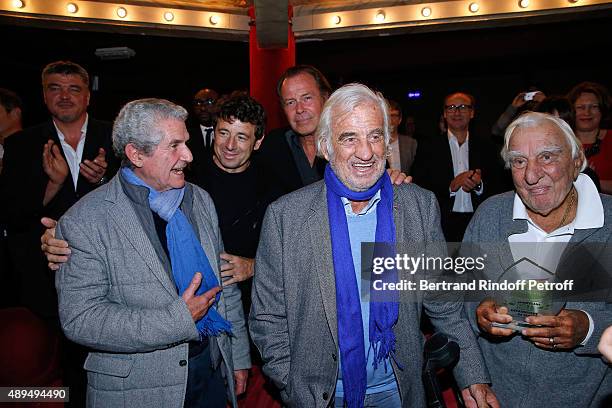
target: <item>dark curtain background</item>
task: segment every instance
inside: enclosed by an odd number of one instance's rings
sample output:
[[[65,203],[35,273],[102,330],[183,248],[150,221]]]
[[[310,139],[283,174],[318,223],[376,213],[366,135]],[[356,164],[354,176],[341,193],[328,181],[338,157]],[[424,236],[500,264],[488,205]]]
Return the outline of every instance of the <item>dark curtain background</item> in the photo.
[[[562,17],[567,21],[507,27],[471,29],[324,41],[304,41],[297,44],[297,62],[316,65],[327,75],[334,86],[354,81],[363,82],[380,90],[401,104],[405,112],[415,114],[418,133],[425,135],[435,131],[444,95],[457,90],[470,91],[477,99],[475,130],[486,135],[492,124],[518,92],[534,86],[548,94],[564,94],[575,84],[584,80],[599,81],[611,89],[612,83],[606,58],[612,48],[612,17],[606,13],[578,19],[569,15]],[[248,46],[246,42],[225,41],[151,35],[85,31],[83,26],[79,29],[48,29],[0,24],[0,36],[3,40],[0,68],[0,86],[16,90],[26,102],[26,125],[31,125],[47,118],[41,95],[40,72],[45,63],[59,59],[70,59],[82,64],[98,79],[99,88],[92,93],[90,111],[94,117],[111,120],[124,102],[141,97],[163,97],[186,105],[195,91],[203,87],[211,87],[223,92],[239,89],[249,89]],[[95,48],[125,46],[137,51],[132,59],[103,61],[94,55]],[[408,91],[420,91],[420,99],[406,99]]]

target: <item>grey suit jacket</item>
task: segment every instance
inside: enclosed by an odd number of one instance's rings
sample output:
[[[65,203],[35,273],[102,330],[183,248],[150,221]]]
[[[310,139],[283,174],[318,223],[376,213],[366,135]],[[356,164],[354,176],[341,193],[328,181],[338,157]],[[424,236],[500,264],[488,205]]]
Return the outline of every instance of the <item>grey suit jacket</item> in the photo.
[[[152,243],[157,241],[152,218],[147,206],[137,204],[127,196],[119,174],[107,184],[89,194],[72,207],[59,221],[57,232],[59,237],[68,241],[72,251],[69,261],[62,265],[56,276],[60,318],[63,330],[69,339],[92,349],[84,365],[88,375],[87,406],[94,407],[182,407],[185,395],[188,367],[188,341],[197,340],[199,335],[186,304],[177,293],[167,259],[158,255],[162,250]],[[235,284],[223,289],[217,308],[222,316],[232,323],[233,338],[223,335],[211,339],[211,357],[221,363],[228,387],[228,396],[235,406],[233,370],[250,367],[249,348],[239,289]],[[192,223],[213,270],[219,271],[219,254],[223,248],[213,203],[207,193],[188,183],[181,208]],[[145,198],[148,192],[141,187],[135,187]],[[150,217],[150,224],[143,223],[144,215]]]
[[[281,395],[286,405],[298,407],[325,407],[333,402],[338,370],[338,343],[335,280],[331,248],[325,184],[321,181],[283,197],[269,206],[264,222],[256,260],[249,325],[251,337],[261,353],[264,363],[263,370],[281,391]],[[397,378],[404,407],[425,406],[425,399],[421,376],[424,338],[420,330],[420,320],[423,307],[435,326],[461,345],[462,358],[454,373],[461,387],[474,383],[488,383],[488,377],[475,337],[463,312],[462,302],[434,302],[426,296],[413,298],[414,293],[402,292],[399,319],[394,328],[397,339],[396,356],[405,369],[393,366]],[[397,242],[416,243],[443,241],[438,207],[433,194],[412,184],[395,187],[394,198],[394,218],[397,234]]]
[[[567,303],[564,308],[583,310],[589,313],[594,321],[594,332],[587,343],[570,351],[552,351],[539,348],[518,335],[508,338],[491,338],[479,332],[475,314],[478,298],[466,305],[470,320],[476,333],[491,376],[493,389],[503,407],[591,407],[610,406],[610,400],[604,403],[603,399],[612,397],[612,380],[609,367],[600,357],[597,347],[603,330],[612,324],[612,304],[605,300],[610,296],[602,295],[601,301],[587,302],[576,299]],[[478,208],[465,233],[464,242],[480,246],[479,252],[487,253],[487,262],[483,278],[495,281],[514,261],[508,241],[509,235],[527,232],[527,220],[512,220],[514,192],[508,192],[489,198]],[[557,277],[571,272],[572,277],[586,276],[591,277],[599,273],[606,275],[597,279],[609,294],[609,284],[604,284],[612,270],[612,254],[610,247],[612,236],[612,196],[601,195],[605,215],[604,227],[597,229],[576,230],[560,261]]]
[[[401,171],[408,175],[410,175],[411,168],[415,158],[417,149],[417,140],[410,136],[399,134],[398,137],[400,157],[400,161]]]

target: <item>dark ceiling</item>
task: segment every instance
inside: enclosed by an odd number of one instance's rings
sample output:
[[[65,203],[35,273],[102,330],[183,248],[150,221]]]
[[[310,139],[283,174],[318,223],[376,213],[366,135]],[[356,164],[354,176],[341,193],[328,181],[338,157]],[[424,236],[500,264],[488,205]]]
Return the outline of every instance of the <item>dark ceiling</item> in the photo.
[[[405,108],[416,112],[424,128],[434,125],[442,98],[446,93],[459,89],[471,92],[477,97],[482,127],[487,127],[519,91],[533,85],[549,93],[564,93],[574,84],[583,80],[597,80],[611,87],[612,83],[605,58],[612,47],[612,38],[609,34],[612,17],[607,13],[578,20],[531,24],[522,26],[487,28],[354,39],[297,43],[297,63],[311,63],[320,68],[336,86],[353,80],[365,82],[382,90],[389,96],[399,100]],[[45,118],[45,110],[40,97],[39,71],[50,60],[71,59],[83,64],[91,73],[99,77],[99,90],[93,93],[91,111],[99,117],[111,120],[123,102],[137,97],[161,96],[187,104],[195,90],[205,86],[217,88],[222,92],[238,89],[247,89],[249,85],[249,51],[247,43],[210,40],[96,32],[70,29],[47,29],[0,24],[0,35],[3,39],[0,86],[14,89],[23,96],[27,104],[29,123]],[[97,47],[128,46],[136,51],[136,56],[130,60],[101,61],[93,54]],[[411,90],[418,90],[423,94],[419,100],[407,100],[404,95]]]

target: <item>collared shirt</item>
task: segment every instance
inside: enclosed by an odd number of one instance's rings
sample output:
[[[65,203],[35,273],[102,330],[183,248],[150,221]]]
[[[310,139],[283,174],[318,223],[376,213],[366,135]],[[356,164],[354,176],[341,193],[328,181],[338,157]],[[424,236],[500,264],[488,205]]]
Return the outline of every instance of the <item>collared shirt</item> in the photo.
[[[205,147],[211,147],[214,140],[214,128],[210,126],[205,126],[200,124],[200,127]],[[206,133],[209,129],[210,131],[210,145],[206,139]]]
[[[80,165],[82,158],[88,123],[88,116],[86,113],[86,118],[81,129],[81,135],[76,150],[65,141],[65,137],[53,119],[53,123],[57,132],[68,166],[70,170],[75,190],[77,189],[77,183],[80,171]]]
[[[454,177],[466,171],[470,170],[469,163],[469,131],[463,144],[459,145],[457,137],[448,129],[448,139],[452,158]],[[456,192],[450,191],[450,197],[455,197],[453,208],[453,212],[470,213],[474,211],[471,199],[471,193],[465,191],[460,187]],[[479,190],[474,192],[478,195],[482,194],[483,190],[483,185],[482,182]]]
[[[389,154],[387,158],[388,164],[389,164],[389,168],[394,169],[401,169],[401,164],[399,146],[399,136],[395,141],[389,143]]]
[[[286,139],[297,167],[300,177],[304,186],[311,184],[321,179],[321,177],[318,172],[316,166],[311,166],[309,161],[300,143],[299,137],[293,130],[289,129],[285,134]]]
[[[362,281],[361,266],[361,244],[367,242],[375,242],[377,219],[377,205],[381,198],[380,190],[370,200],[365,208],[358,213],[353,212],[350,201],[343,197],[341,199],[343,203],[346,215],[352,256],[360,298],[362,322],[364,331],[363,335],[367,361],[366,366],[367,383],[366,394],[372,394],[397,389],[397,385],[393,371],[387,363],[387,372],[381,363],[375,371],[373,367],[374,355],[373,350],[368,353],[369,345],[369,316],[370,310],[369,291],[362,292],[362,286],[369,287],[369,276]],[[340,369],[335,393],[339,397],[343,396],[343,389],[342,378]]]
[[[508,239],[515,262],[524,257],[532,260],[539,265],[550,271],[555,271],[562,255],[563,251],[573,235],[576,229],[584,229],[601,228],[604,224],[604,211],[600,196],[592,180],[581,172],[574,183],[578,196],[576,216],[572,222],[549,233],[545,232],[531,220],[525,206],[519,196],[515,194],[513,209],[513,219],[526,219],[528,223],[528,229],[526,233],[509,235]],[[581,344],[585,344],[592,335],[594,328],[594,323],[591,316],[585,312],[590,320],[589,331],[585,339]]]

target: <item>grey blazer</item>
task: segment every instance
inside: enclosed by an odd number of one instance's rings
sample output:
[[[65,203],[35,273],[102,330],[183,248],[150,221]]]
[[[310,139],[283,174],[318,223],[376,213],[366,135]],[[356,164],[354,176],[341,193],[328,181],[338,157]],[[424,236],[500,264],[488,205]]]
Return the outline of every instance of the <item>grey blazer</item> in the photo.
[[[410,175],[412,165],[416,156],[418,141],[412,137],[407,135],[403,135],[399,134],[398,138],[400,157],[400,161],[401,171],[408,175]]]
[[[285,404],[294,407],[326,407],[333,403],[338,370],[338,343],[335,280],[332,257],[325,185],[320,181],[283,197],[269,206],[263,226],[256,260],[249,325],[251,335],[263,358],[263,369],[279,389]],[[403,366],[403,370],[393,365],[402,398],[402,407],[425,406],[425,399],[421,376],[424,338],[420,330],[420,320],[423,307],[437,328],[461,345],[461,360],[455,370],[455,375],[461,387],[476,383],[488,383],[488,377],[475,337],[463,312],[462,302],[434,302],[427,297],[401,291],[400,315],[394,330],[397,337],[397,359]],[[397,234],[397,242],[415,243],[443,241],[438,207],[433,194],[415,185],[396,186],[394,196],[394,218]]]
[[[72,250],[69,261],[62,265],[56,276],[60,318],[63,330],[69,339],[92,349],[87,358],[84,367],[88,375],[87,406],[94,407],[182,407],[185,395],[188,367],[188,341],[197,340],[199,335],[187,307],[174,286],[168,261],[158,255],[159,251],[146,234],[155,234],[152,217],[149,225],[143,222],[148,206],[136,204],[125,194],[119,174],[107,184],[90,193],[78,202],[59,220],[57,236],[68,241]],[[211,358],[222,365],[222,371],[227,381],[228,397],[235,407],[233,371],[250,367],[249,348],[239,289],[235,284],[223,289],[217,308],[220,314],[232,323],[234,338],[222,335],[211,340]],[[213,203],[207,193],[195,186],[187,184],[185,196],[181,207],[194,227],[213,270],[219,271],[219,254],[223,248]],[[148,195],[145,189],[139,188],[138,194]]]
[[[594,332],[587,343],[570,351],[553,351],[539,348],[518,335],[508,338],[492,338],[480,334],[476,321],[475,310],[478,304],[477,299],[466,304],[466,309],[480,344],[492,381],[493,389],[503,407],[591,407],[610,406],[611,401],[603,402],[604,398],[612,398],[612,381],[609,365],[602,360],[597,348],[603,330],[612,324],[612,306],[604,295],[599,302],[570,301],[564,308],[583,310],[590,314],[594,322]],[[495,280],[514,262],[508,241],[509,235],[527,232],[527,220],[512,220],[514,192],[508,192],[489,198],[478,208],[466,231],[463,242],[480,245],[480,252],[487,252],[487,261],[483,279]],[[604,227],[597,229],[576,230],[561,258],[558,276],[566,273],[592,276],[597,273],[609,275],[612,270],[612,254],[610,247],[612,236],[612,196],[600,195],[604,209]],[[597,278],[602,282],[610,277]],[[591,246],[585,245],[590,243],[603,244]],[[589,257],[584,257],[584,251],[588,251]]]

